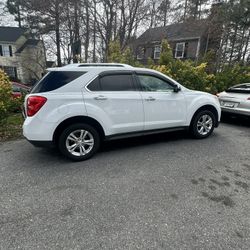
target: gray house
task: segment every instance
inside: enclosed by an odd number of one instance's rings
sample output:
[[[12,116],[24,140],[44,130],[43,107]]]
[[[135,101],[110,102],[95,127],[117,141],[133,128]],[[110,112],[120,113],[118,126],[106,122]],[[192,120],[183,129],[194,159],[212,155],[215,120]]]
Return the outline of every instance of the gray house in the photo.
[[[220,45],[220,40],[222,32],[222,24],[219,20],[218,15],[219,5],[215,3],[211,9],[211,13],[209,18],[201,20],[192,20],[186,21],[182,23],[176,23],[168,26],[162,27],[150,28],[144,32],[141,36],[132,43],[131,46],[136,57],[141,63],[146,64],[149,57],[156,62],[160,57],[162,40],[165,39],[169,42],[170,46],[172,49],[174,58],[185,60],[185,59],[196,60],[203,56],[210,50],[212,50],[216,53]]]
[[[32,83],[39,79],[43,74],[46,67],[46,59],[44,45],[42,40],[36,39],[32,37],[27,29],[15,27],[4,27],[0,26],[0,68],[4,70],[9,76],[11,80],[20,81],[26,83]]]

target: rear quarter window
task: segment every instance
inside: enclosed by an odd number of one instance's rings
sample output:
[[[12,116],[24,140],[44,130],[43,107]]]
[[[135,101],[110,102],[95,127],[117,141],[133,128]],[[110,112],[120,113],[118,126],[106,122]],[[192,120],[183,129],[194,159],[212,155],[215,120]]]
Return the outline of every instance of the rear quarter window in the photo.
[[[51,71],[42,78],[34,87],[31,92],[32,93],[36,93],[47,92],[55,90],[67,84],[85,74],[87,72],[73,71]]]

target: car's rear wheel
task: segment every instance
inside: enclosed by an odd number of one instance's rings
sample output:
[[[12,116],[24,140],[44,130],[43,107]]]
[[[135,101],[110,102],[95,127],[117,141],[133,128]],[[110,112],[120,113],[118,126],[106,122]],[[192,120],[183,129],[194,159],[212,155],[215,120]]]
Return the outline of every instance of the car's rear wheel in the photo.
[[[71,159],[75,161],[82,161],[88,159],[94,155],[99,148],[100,144],[100,137],[96,129],[93,127],[87,124],[73,124],[66,128],[61,134],[59,138],[58,145],[59,148],[62,154]]]
[[[197,113],[192,120],[190,127],[190,130],[193,136],[196,138],[200,139],[205,138],[212,134],[213,131],[215,126],[215,116],[212,112],[208,110],[204,110]]]

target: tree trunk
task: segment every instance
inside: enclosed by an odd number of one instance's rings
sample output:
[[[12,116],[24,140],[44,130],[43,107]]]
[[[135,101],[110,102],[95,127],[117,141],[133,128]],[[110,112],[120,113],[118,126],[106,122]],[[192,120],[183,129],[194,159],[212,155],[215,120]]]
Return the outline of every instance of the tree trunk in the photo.
[[[21,22],[21,18],[20,5],[20,1],[18,1],[17,5],[18,3],[18,14],[17,12],[18,16],[18,25],[20,29],[22,26]]]
[[[230,66],[233,58],[233,57],[235,46],[237,36],[238,28],[238,23],[236,23],[235,28],[234,34],[233,37],[232,46],[229,60],[229,64]]]
[[[167,20],[167,6],[168,0],[165,0],[165,4],[164,13],[164,28],[166,26]]]
[[[85,62],[89,61],[88,60],[88,56],[89,42],[90,33],[89,30],[89,4],[88,0],[85,0],[86,17],[86,28],[85,41],[84,45],[85,49]]]
[[[80,39],[79,36],[79,25],[78,8],[79,8],[78,4],[78,0],[74,0],[74,46],[78,46],[78,43]],[[79,48],[77,48],[75,47],[73,51],[74,52],[73,55],[73,61],[74,63],[78,63],[78,57],[77,53]]]
[[[250,39],[250,31],[249,31],[246,41],[245,47],[242,58],[242,59],[244,63],[245,59],[249,45]]]
[[[95,64],[96,60],[96,20],[97,22],[96,15],[96,10],[97,12],[96,7],[96,0],[94,0],[94,22],[93,26],[94,24],[93,31],[93,61]]]
[[[187,12],[187,8],[188,0],[185,0],[184,13],[184,17],[183,15],[184,22],[186,20]]]
[[[62,66],[61,57],[60,40],[60,27],[59,10],[59,0],[56,0],[55,5],[55,23],[56,39],[57,55],[57,66],[60,67]]]

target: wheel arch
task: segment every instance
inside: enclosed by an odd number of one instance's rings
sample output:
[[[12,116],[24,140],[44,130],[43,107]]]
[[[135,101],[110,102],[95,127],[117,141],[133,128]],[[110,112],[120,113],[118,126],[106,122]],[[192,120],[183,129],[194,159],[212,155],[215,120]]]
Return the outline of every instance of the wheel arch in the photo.
[[[217,109],[212,105],[206,105],[202,106],[198,109],[197,109],[193,115],[189,125],[191,125],[196,115],[197,114],[202,111],[206,111],[207,110],[212,112],[215,116],[216,121],[215,122],[215,127],[218,127],[219,123],[218,118],[219,120],[219,115]]]
[[[53,141],[56,145],[57,144],[59,137],[63,130],[67,127],[73,124],[80,123],[84,123],[92,126],[97,130],[99,134],[101,139],[104,139],[105,135],[105,134],[104,130],[102,126],[98,121],[93,118],[86,116],[75,116],[66,119],[59,124],[56,128],[53,135]]]

